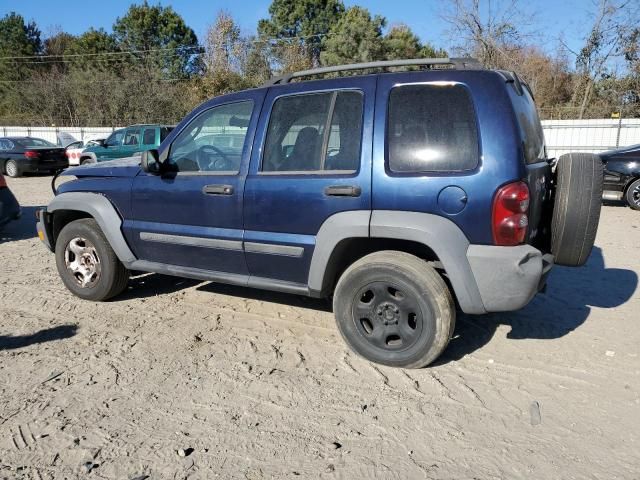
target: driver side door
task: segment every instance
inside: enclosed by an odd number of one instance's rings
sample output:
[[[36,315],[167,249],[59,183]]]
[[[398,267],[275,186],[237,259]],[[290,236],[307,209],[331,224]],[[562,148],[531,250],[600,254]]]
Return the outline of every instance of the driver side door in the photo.
[[[101,146],[97,147],[93,147],[92,150],[96,155],[97,161],[104,161],[111,160],[115,158],[116,153],[121,146],[124,136],[125,130],[121,129],[113,132],[104,142]]]
[[[170,173],[159,175],[142,172],[135,178],[132,191],[132,220],[125,221],[124,228],[138,258],[156,264],[171,265],[196,270],[227,274],[248,275],[243,249],[243,195],[251,148],[263,93],[252,92],[233,96],[228,103],[202,106],[178,126],[176,134],[169,137],[170,145],[161,145],[160,158],[172,168]]]

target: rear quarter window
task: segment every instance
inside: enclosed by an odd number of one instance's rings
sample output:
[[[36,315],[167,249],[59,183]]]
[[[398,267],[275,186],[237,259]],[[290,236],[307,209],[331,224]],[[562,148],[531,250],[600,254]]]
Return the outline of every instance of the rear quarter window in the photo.
[[[479,138],[475,111],[470,93],[465,86],[457,84],[426,84],[400,86],[393,89],[389,98],[387,135],[388,163],[391,171],[401,173],[456,172],[476,169],[479,162]]]
[[[527,164],[531,164],[546,160],[546,156],[544,134],[535,103],[527,88],[522,88],[523,94],[519,96],[515,89],[509,88],[509,93],[519,128],[523,146],[524,159]]]

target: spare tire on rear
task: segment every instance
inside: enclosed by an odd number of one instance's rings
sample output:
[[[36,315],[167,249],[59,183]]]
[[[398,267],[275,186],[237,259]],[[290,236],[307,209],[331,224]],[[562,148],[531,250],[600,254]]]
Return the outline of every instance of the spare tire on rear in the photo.
[[[570,153],[561,156],[557,163],[554,208],[551,229],[551,249],[556,264],[568,266],[581,266],[587,261],[595,240],[600,216],[603,184],[603,163],[598,155],[587,153]]]

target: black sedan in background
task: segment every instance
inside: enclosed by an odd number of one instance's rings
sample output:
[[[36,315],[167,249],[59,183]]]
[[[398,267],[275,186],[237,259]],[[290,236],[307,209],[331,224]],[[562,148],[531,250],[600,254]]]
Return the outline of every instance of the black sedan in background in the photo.
[[[2,137],[0,140],[0,173],[4,173],[11,177],[18,177],[25,173],[47,172],[52,173],[58,170],[68,167],[68,160],[65,154],[65,149],[45,140],[31,137]]]
[[[604,152],[599,154],[603,161],[605,170],[603,196],[604,200],[624,201],[632,208],[636,210],[640,210],[640,144],[628,147]]]
[[[4,176],[0,173],[0,228],[10,221],[18,218],[21,212],[20,207],[14,195],[8,187]]]

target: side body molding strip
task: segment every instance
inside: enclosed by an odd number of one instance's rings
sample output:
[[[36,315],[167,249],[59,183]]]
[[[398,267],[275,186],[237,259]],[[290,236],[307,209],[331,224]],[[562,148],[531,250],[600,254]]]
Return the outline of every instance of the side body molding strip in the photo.
[[[166,234],[146,232],[140,232],[140,240],[162,243],[167,243],[177,245],[181,245],[228,250],[241,251],[243,250],[241,241],[217,239]]]
[[[474,276],[467,258],[467,251],[469,247],[469,241],[459,228],[451,221],[440,216],[425,213],[396,211],[373,210],[370,228],[371,237],[403,239],[414,241],[425,245],[432,249],[439,258],[445,269],[456,295],[461,308],[466,314],[484,314],[486,311]]]
[[[105,196],[99,194],[86,192],[68,192],[57,195],[50,203],[47,207],[47,213],[52,213],[58,210],[70,210],[86,212],[95,219],[107,238],[109,243],[120,260],[126,267],[137,259],[129,247],[125,239],[121,229],[122,225],[122,221],[115,208]]]

